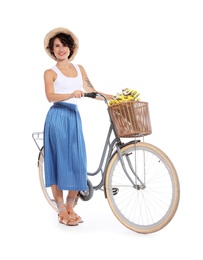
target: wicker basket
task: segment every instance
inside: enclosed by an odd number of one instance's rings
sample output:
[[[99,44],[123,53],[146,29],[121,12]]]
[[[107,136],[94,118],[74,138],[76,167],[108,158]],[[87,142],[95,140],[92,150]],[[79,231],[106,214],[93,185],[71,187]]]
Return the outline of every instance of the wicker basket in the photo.
[[[152,133],[148,104],[147,102],[137,101],[126,101],[128,102],[123,102],[113,105],[109,106],[109,109],[110,115],[114,125],[116,133],[117,133],[118,137],[136,137],[148,135]]]

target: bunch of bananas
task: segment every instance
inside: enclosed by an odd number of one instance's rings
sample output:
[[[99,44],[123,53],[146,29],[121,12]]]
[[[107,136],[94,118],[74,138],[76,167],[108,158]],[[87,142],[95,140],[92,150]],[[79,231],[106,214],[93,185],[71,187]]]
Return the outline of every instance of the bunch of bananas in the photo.
[[[121,94],[117,93],[114,97],[109,100],[108,104],[109,106],[112,105],[117,104],[121,102],[132,101],[139,101],[140,99],[139,97],[140,95],[137,91],[129,88],[124,88],[126,89],[123,89]]]

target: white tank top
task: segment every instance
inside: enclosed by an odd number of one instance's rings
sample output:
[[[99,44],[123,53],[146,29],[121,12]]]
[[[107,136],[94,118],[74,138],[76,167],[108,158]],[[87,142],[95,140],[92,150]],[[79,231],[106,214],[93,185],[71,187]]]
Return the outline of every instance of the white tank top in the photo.
[[[81,90],[83,86],[82,74],[78,66],[79,65],[74,64],[73,65],[77,71],[77,76],[72,78],[70,78],[64,75],[63,74],[56,66],[56,65],[51,68],[51,69],[55,71],[57,75],[57,77],[53,84],[54,84],[54,89],[55,93],[62,94],[72,93],[74,91],[79,89]],[[64,102],[75,104],[77,104],[79,99],[75,98],[73,98],[63,101]]]

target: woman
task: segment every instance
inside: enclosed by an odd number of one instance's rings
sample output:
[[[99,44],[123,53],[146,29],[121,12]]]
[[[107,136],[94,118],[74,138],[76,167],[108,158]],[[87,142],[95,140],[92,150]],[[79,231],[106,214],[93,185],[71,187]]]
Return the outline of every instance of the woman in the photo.
[[[54,199],[58,208],[58,218],[60,223],[67,225],[75,226],[82,222],[81,217],[77,215],[73,209],[77,202],[77,196],[80,190],[87,190],[87,171],[86,152],[81,120],[77,104],[80,98],[84,96],[84,92],[97,92],[90,82],[84,68],[80,65],[75,64],[71,62],[77,53],[79,45],[78,38],[69,30],[65,28],[57,28],[52,30],[45,36],[44,43],[45,51],[57,63],[52,67],[44,72],[45,93],[48,101],[53,103],[47,114],[44,127],[44,153],[45,177],[46,187],[51,187]],[[64,203],[63,190],[68,190],[68,194]],[[112,95],[100,93],[104,95],[108,99],[112,98]]]

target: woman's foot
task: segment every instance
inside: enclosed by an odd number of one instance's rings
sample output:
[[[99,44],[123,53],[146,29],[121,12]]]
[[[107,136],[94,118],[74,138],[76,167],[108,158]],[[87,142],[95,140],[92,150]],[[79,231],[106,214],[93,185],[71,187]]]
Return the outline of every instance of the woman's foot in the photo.
[[[58,212],[59,210],[58,219],[61,224],[62,224],[70,226],[74,226],[78,225],[79,222],[69,214],[68,213],[65,206],[63,202],[57,202]]]
[[[69,226],[74,226],[78,225],[78,221],[74,219],[70,216],[66,210],[61,211],[58,215],[58,217],[59,223]]]
[[[83,223],[83,221],[81,217],[77,215],[73,209],[76,204],[77,204],[77,196],[76,198],[68,197],[67,197],[66,201],[66,205],[65,205],[67,212],[70,216],[71,217],[76,221],[79,223]]]

